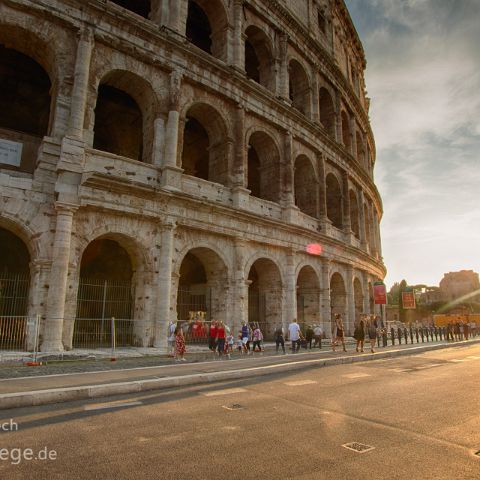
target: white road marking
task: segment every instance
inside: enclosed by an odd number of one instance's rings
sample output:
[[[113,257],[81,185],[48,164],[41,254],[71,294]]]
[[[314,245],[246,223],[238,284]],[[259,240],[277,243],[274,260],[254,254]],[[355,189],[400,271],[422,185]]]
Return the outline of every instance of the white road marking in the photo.
[[[215,396],[220,396],[233,394],[246,392],[248,390],[241,388],[229,388],[231,389],[226,389],[213,391],[204,393],[202,393],[203,395],[208,397]]]
[[[480,356],[470,356],[466,357],[466,358],[474,360],[480,360]]]
[[[288,386],[299,386],[313,384],[319,383],[317,381],[309,380],[300,380],[296,381],[286,382],[284,384]]]
[[[354,373],[350,374],[342,375],[343,377],[351,379],[362,378],[371,376],[370,374],[364,373]]]
[[[141,405],[144,403],[141,401],[135,401],[131,402],[113,402],[102,404],[100,404],[88,405],[84,407],[84,410],[89,411],[94,410],[98,410],[116,408],[120,408],[130,406]]]
[[[459,363],[461,362],[465,362],[469,360],[466,359],[452,359],[451,362]]]

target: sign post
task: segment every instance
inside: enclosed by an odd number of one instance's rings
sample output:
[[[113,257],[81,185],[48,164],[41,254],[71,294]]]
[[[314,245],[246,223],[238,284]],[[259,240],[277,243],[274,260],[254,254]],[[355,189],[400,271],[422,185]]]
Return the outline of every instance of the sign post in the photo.
[[[387,296],[386,285],[382,281],[374,282],[374,304],[380,305],[381,318],[382,324],[382,329],[386,322],[385,316],[384,307],[387,303]]]

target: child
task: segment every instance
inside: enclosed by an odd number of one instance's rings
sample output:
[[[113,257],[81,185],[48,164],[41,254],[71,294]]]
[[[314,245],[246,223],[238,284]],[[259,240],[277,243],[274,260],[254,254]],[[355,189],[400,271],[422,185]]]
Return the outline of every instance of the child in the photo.
[[[183,331],[181,327],[177,327],[175,333],[175,361],[185,361],[187,360],[183,357],[186,351],[185,340],[184,341]]]
[[[242,340],[242,333],[240,330],[237,339],[237,349],[243,356],[244,350],[244,344]]]
[[[230,358],[231,352],[233,351],[234,339],[234,338],[230,331],[227,335],[226,340],[225,348],[225,352],[228,358]]]

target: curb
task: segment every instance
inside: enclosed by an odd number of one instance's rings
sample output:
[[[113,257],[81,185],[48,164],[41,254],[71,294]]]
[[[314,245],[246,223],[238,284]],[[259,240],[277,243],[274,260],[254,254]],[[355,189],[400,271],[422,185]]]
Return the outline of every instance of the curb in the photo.
[[[316,367],[325,367],[344,364],[348,364],[416,354],[431,351],[480,343],[480,339],[450,344],[424,345],[407,349],[396,350],[336,358],[310,359],[293,362],[207,373],[195,374],[155,379],[139,380],[127,382],[60,388],[6,394],[0,395],[0,410],[82,400],[122,394],[138,393],[175,387],[197,385],[233,379],[240,379],[266,375],[279,372],[288,372]]]

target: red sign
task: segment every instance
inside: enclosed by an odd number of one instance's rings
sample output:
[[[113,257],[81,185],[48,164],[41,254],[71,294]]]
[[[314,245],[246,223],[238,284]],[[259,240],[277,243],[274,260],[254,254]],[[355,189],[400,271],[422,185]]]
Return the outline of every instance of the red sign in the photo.
[[[387,303],[387,295],[386,288],[385,284],[381,283],[382,284],[379,283],[374,285],[373,290],[374,288],[374,303],[377,305],[386,305]]]
[[[306,247],[306,252],[313,255],[321,255],[322,251],[322,249],[321,245],[317,244],[308,244]]]
[[[406,309],[414,309],[416,308],[414,291],[406,291],[402,292],[402,300],[403,308]]]

